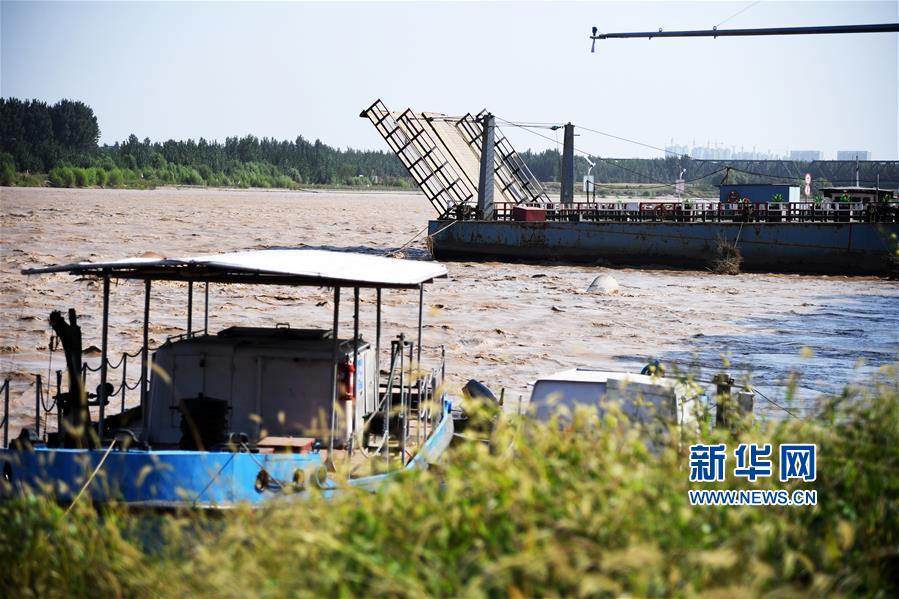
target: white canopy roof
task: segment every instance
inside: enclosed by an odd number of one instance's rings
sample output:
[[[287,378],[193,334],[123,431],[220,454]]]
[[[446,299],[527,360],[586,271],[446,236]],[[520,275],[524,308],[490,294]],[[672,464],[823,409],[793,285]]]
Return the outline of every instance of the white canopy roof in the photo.
[[[358,253],[305,249],[270,249],[180,258],[134,258],[105,262],[84,262],[22,270],[23,274],[66,272],[81,275],[109,276],[114,278],[135,279],[227,282],[238,283],[362,287],[415,287],[447,275],[446,267],[436,262],[405,260]]]

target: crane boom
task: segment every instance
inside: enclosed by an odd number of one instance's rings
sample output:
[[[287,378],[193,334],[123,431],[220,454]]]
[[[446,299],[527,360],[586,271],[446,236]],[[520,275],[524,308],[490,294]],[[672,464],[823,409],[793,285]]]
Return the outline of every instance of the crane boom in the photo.
[[[592,34],[590,38],[593,42],[593,47],[591,51],[595,51],[595,41],[605,39],[645,38],[692,37],[715,37],[758,36],[787,35],[829,34],[880,33],[899,32],[899,23],[882,23],[877,24],[818,26],[760,28],[729,29],[723,30],[715,28],[704,30],[665,31],[661,29],[657,31],[639,32],[599,33],[597,27],[592,27]]]

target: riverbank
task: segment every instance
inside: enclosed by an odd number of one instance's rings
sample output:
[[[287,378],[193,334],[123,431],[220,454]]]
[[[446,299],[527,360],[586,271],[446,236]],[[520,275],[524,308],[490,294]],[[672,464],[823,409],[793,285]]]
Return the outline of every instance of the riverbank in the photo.
[[[672,440],[612,413],[601,420],[585,410],[568,427],[530,423],[510,414],[490,437],[494,452],[477,442],[454,447],[439,470],[409,471],[376,494],[349,488],[329,501],[314,493],[302,500],[286,496],[257,511],[244,507],[218,514],[128,512],[114,505],[96,509],[83,501],[69,511],[44,498],[0,502],[0,586],[3,596],[328,597],[394,596],[399,597],[694,597],[895,596],[899,591],[895,544],[899,524],[899,381],[895,369],[865,387],[848,390],[823,419],[686,433]],[[690,482],[690,443],[725,443],[729,453],[741,443],[771,444],[775,449],[785,443],[814,443],[817,449],[814,481],[779,481],[776,471],[753,482],[736,475],[728,457],[724,480],[712,483]],[[714,506],[690,505],[691,490],[743,491],[749,496],[815,497],[815,504]]]
[[[199,189],[225,191],[236,190],[251,190],[255,191],[272,190],[301,191],[358,191],[406,193],[418,193],[411,180],[405,185],[374,184],[367,182],[356,185],[349,185],[301,183],[291,180],[269,180],[266,185],[211,185],[199,183],[178,183],[156,179],[147,180],[134,175],[129,177],[125,175],[115,176],[112,183],[108,172],[99,173],[100,169],[94,169],[90,174],[85,174],[89,169],[79,169],[82,173],[70,177],[64,176],[53,180],[49,174],[37,174],[17,172],[5,187],[14,188],[47,188],[92,189],[98,190],[107,189],[142,190],[169,189]]]

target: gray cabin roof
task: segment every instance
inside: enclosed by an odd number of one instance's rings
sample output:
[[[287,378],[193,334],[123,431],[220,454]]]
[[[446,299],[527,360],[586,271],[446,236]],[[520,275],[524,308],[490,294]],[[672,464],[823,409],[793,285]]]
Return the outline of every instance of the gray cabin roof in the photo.
[[[365,254],[307,249],[271,249],[180,258],[146,258],[138,257],[106,262],[85,262],[25,269],[21,272],[26,275],[47,273],[66,272],[76,275],[106,276],[121,279],[200,281],[231,283],[314,286],[335,287],[413,288],[447,275],[446,267],[436,262],[412,261]]]

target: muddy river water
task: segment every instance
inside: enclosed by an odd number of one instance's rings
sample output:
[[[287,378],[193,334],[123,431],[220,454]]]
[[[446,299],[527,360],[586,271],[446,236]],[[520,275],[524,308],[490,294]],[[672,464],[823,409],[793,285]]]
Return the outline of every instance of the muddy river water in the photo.
[[[801,416],[813,412],[821,394],[838,392],[845,384],[868,381],[883,364],[896,362],[899,355],[899,283],[870,278],[746,274],[733,276],[684,271],[615,269],[596,266],[448,262],[449,277],[426,287],[424,344],[431,359],[440,345],[446,346],[447,370],[453,391],[473,377],[515,400],[536,376],[575,366],[638,371],[651,357],[693,371],[702,381],[723,367],[738,379],[749,375],[765,397],[785,404],[786,382],[795,379],[799,390],[788,407]],[[25,189],[1,188],[0,377],[11,378],[11,435],[34,422],[35,376],[65,367],[61,350],[50,355],[47,316],[52,309],[78,308],[86,347],[100,345],[101,292],[98,283],[61,274],[23,277],[21,268],[86,260],[114,259],[151,253],[172,257],[282,246],[323,248],[384,253],[402,246],[424,228],[433,210],[420,194],[163,189],[150,191]],[[331,315],[331,291],[324,289],[211,285],[208,329],[212,332],[231,325],[328,327]],[[124,281],[112,286],[109,343],[112,358],[140,348],[144,285]],[[150,332],[152,347],[186,330],[186,285],[157,283],[153,287]],[[418,292],[384,291],[384,339],[401,332],[415,336]],[[362,290],[361,322],[364,337],[374,337],[374,291]],[[595,277],[610,274],[619,284],[619,293],[608,295],[586,291]],[[423,235],[405,251],[407,259],[429,259]],[[755,410],[764,416],[783,417],[781,410],[759,398]],[[202,292],[195,294],[194,329],[203,319]],[[351,299],[342,304],[342,327],[352,327]],[[129,380],[139,371],[135,360],[129,367]],[[97,352],[87,351],[88,361],[98,362]],[[129,392],[128,405],[137,400],[137,392]]]

